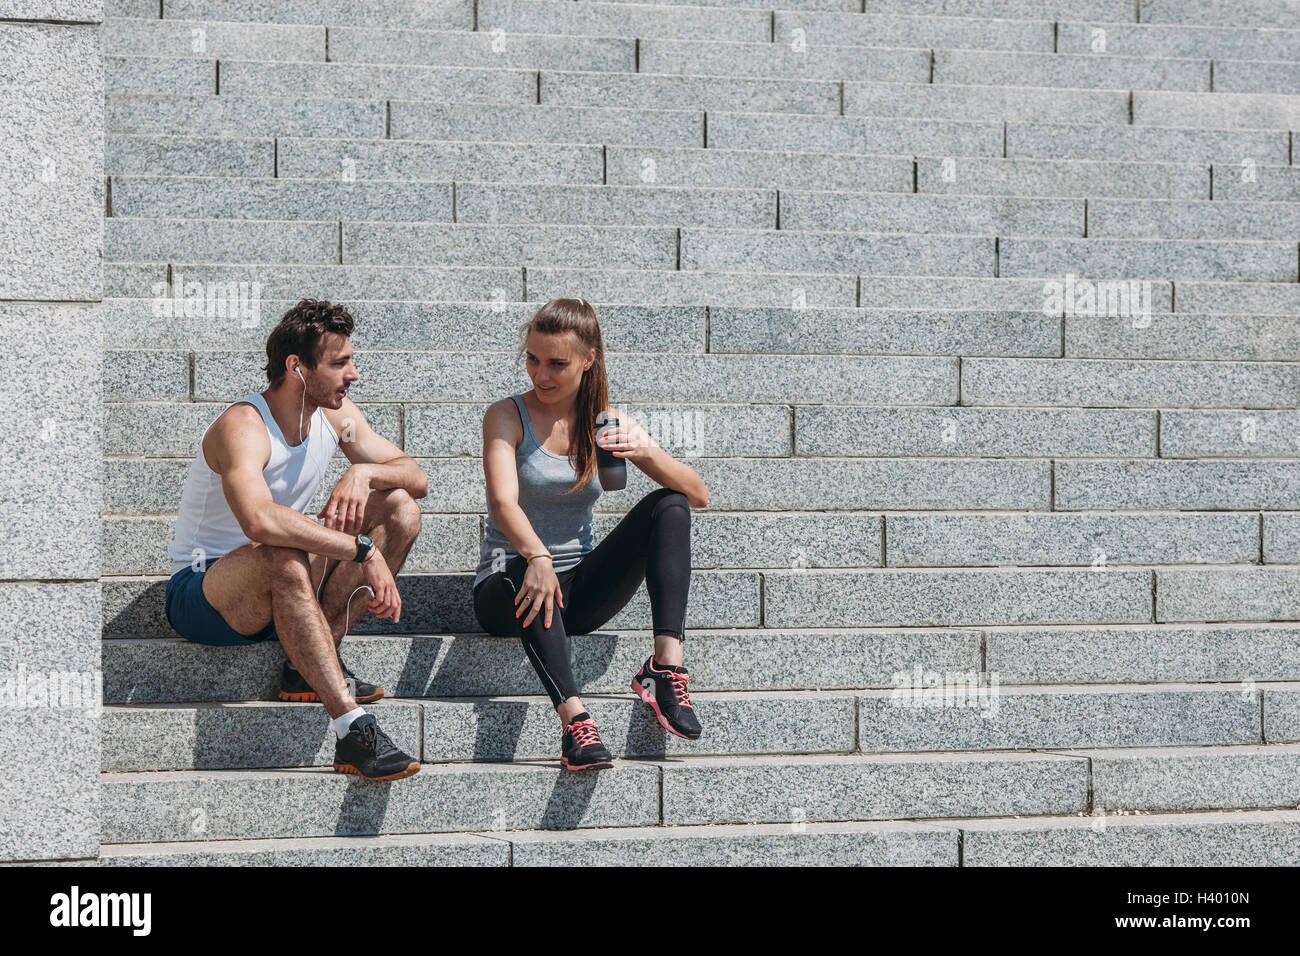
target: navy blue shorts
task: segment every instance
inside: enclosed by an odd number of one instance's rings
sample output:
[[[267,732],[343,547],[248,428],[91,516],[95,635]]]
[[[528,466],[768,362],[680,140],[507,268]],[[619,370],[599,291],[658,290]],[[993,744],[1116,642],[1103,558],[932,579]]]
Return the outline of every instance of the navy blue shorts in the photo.
[[[278,639],[272,621],[256,634],[245,636],[234,630],[208,601],[202,591],[203,572],[195,572],[190,565],[173,573],[166,587],[165,606],[168,622],[178,634],[190,641],[207,645],[226,646],[240,646],[257,644],[270,639]],[[217,559],[208,560],[206,567],[210,569]]]

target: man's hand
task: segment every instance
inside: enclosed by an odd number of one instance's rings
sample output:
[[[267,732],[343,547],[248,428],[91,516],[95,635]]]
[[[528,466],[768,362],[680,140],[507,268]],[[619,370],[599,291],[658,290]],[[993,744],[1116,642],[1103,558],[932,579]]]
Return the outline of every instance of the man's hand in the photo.
[[[363,575],[375,594],[366,607],[378,617],[391,617],[395,624],[400,620],[401,600],[394,578],[377,545],[372,547],[362,564]]]
[[[362,465],[353,465],[344,474],[334,488],[329,499],[317,516],[323,519],[327,528],[353,534],[362,532],[364,515],[370,493],[370,481],[367,469]]]

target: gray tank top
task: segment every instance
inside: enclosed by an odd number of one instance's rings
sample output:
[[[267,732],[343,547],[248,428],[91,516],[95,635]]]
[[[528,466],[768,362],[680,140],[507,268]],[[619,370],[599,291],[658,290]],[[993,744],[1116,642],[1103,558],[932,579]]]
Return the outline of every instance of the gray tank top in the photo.
[[[553,559],[555,571],[567,570],[577,565],[583,556],[593,549],[592,534],[593,505],[602,492],[596,470],[587,485],[569,494],[563,494],[579,478],[568,456],[557,455],[544,448],[533,429],[522,395],[512,395],[523,425],[523,439],[516,451],[520,506]],[[495,571],[503,569],[504,562],[518,553],[489,512],[478,567],[474,581],[475,586]]]

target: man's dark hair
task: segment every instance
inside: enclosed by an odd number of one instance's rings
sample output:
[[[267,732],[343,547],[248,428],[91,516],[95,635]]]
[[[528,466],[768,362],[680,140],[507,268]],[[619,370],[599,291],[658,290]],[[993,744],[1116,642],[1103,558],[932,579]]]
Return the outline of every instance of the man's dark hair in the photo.
[[[314,370],[317,364],[319,344],[325,333],[332,332],[351,337],[355,320],[345,307],[322,300],[302,299],[286,313],[267,339],[266,348],[268,361],[265,370],[271,386],[278,386],[286,373],[286,358],[295,353],[305,366]]]

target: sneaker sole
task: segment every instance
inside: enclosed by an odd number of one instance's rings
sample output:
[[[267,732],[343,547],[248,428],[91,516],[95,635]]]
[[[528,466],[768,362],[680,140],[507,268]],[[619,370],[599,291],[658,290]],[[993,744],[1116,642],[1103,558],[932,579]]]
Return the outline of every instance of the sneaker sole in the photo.
[[[652,708],[661,726],[670,732],[684,739],[693,740],[698,740],[700,735],[693,737],[684,734],[673,728],[661,711],[654,697],[635,677],[631,684],[631,689],[638,697]]]
[[[279,700],[287,702],[320,703],[319,697],[314,691],[302,692],[288,692],[283,690],[278,692],[277,696]],[[374,694],[354,698],[358,704],[372,703],[383,698],[385,693],[383,688],[378,688]]]
[[[613,767],[613,761],[579,765],[570,763],[567,758],[562,757],[561,762],[562,769],[578,772],[578,771],[609,768]]]
[[[376,782],[402,779],[418,773],[420,769],[420,764],[413,761],[406,769],[395,774],[373,777],[367,776],[354,766],[336,763],[332,766],[336,772],[356,775],[366,780]]]

